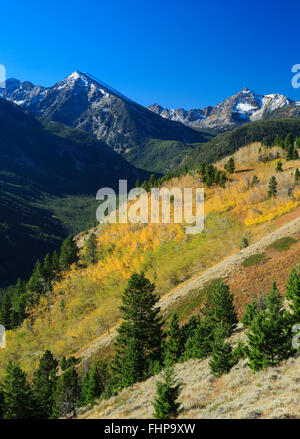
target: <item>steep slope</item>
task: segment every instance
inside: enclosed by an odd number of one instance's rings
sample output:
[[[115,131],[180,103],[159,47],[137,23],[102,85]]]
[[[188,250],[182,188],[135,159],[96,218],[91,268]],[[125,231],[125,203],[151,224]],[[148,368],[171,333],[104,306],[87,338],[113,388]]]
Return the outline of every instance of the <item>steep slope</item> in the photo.
[[[17,105],[0,99],[0,219],[1,226],[0,243],[3,252],[0,263],[1,287],[15,280],[18,275],[24,276],[31,272],[34,262],[48,251],[58,247],[61,240],[68,232],[77,232],[95,219],[96,202],[95,195],[98,189],[104,186],[118,188],[118,180],[124,178],[133,186],[137,178],[144,179],[148,174],[135,168],[106,145],[85,133],[53,122],[39,122]],[[61,222],[63,206],[68,213]],[[86,211],[79,210],[84,206]]]
[[[240,148],[252,142],[262,142],[268,145],[272,144],[273,141],[277,135],[284,137],[290,133],[295,137],[300,135],[300,119],[294,119],[272,120],[248,123],[229,132],[220,134],[205,144],[200,145],[190,152],[182,162],[181,165],[185,165],[189,168],[195,168],[203,162],[213,162],[225,156],[233,153]]]
[[[184,109],[167,109],[162,107],[157,104],[151,105],[149,109],[167,119],[181,122],[188,126],[204,129],[211,129],[215,131],[222,132],[230,130],[238,126],[248,122],[268,119],[275,112],[285,108],[293,102],[285,96],[280,94],[259,95],[248,89],[245,88],[214,107],[209,106],[203,109],[193,109],[188,111]]]
[[[299,186],[294,179],[295,169],[300,167],[299,160],[285,161],[285,150],[275,147],[271,150],[260,144],[252,144],[235,152],[236,173],[230,177],[226,187],[206,187],[205,208],[206,217],[204,233],[187,237],[181,224],[114,224],[95,228],[100,258],[96,264],[84,264],[84,254],[88,236],[83,231],[76,240],[81,251],[81,262],[53,283],[52,291],[45,297],[40,305],[31,310],[31,323],[25,321],[22,327],[7,333],[7,347],[0,355],[0,377],[10,357],[17,359],[30,374],[36,363],[36,353],[44,346],[50,349],[58,359],[73,354],[92,361],[93,357],[111,352],[109,344],[113,335],[113,330],[120,322],[120,298],[129,277],[135,271],[144,271],[147,277],[156,284],[156,292],[162,299],[164,316],[168,320],[173,311],[177,311],[182,322],[201,306],[203,298],[202,287],[208,278],[231,276],[233,267],[238,274],[245,257],[249,257],[249,252],[266,252],[266,260],[256,268],[257,277],[252,273],[251,282],[237,280],[233,289],[239,316],[245,305],[257,291],[265,291],[265,286],[260,280],[281,277],[284,284],[289,269],[296,264],[299,252],[299,243],[294,246],[296,252],[281,260],[269,253],[268,245],[284,235],[298,238],[299,220],[294,229],[288,227],[265,239],[271,233],[299,216],[300,197]],[[192,172],[166,183],[167,187],[196,188],[201,183],[199,174]],[[268,185],[271,175],[275,175],[278,182],[278,196],[273,199],[268,198]],[[241,239],[246,236],[250,246],[240,254]],[[283,163],[283,172],[275,173],[278,153]],[[268,274],[258,271],[261,265],[273,270]],[[269,154],[268,161],[259,161],[260,154]],[[19,339],[21,333],[28,343],[20,346]],[[216,165],[221,171],[225,162],[220,162]],[[251,184],[254,175],[258,176],[255,185]],[[245,279],[251,274],[244,269]],[[64,307],[59,306],[63,300]],[[102,352],[104,338],[105,346]]]
[[[49,88],[38,87],[28,82],[21,83],[15,79],[6,80],[6,88],[0,88],[0,96],[14,102],[30,111],[35,115],[44,119],[58,122],[87,131],[103,141],[119,153],[123,153],[128,149],[138,147],[148,138],[154,138],[166,140],[176,140],[184,142],[201,142],[206,140],[202,134],[179,123],[167,120],[162,118],[140,105],[88,74],[76,71],[68,77]]]

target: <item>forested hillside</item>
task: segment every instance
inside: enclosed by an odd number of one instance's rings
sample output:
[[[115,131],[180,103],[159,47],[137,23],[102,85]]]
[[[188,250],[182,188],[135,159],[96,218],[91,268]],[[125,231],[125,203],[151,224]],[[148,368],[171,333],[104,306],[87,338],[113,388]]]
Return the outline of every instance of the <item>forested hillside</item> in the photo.
[[[69,233],[77,233],[95,221],[96,202],[95,197],[97,190],[105,185],[118,189],[118,179],[127,178],[129,186],[134,186],[137,177],[142,180],[148,176],[147,172],[136,169],[102,142],[83,132],[52,122],[39,122],[16,105],[0,99],[0,243],[2,250],[0,265],[1,280],[0,287],[17,280],[17,276],[29,276],[37,259],[44,256],[47,252],[59,248],[63,238]]]
[[[209,373],[219,379],[246,358],[251,373],[278,365],[297,354],[291,347],[291,327],[298,317],[298,270],[291,271],[298,263],[299,232],[275,241],[263,251],[245,258],[232,275],[218,278],[199,289],[188,289],[184,295],[176,295],[176,291],[184,290],[192,279],[234,254],[239,252],[299,216],[300,201],[299,139],[291,134],[282,139],[279,134],[276,139],[277,146],[267,147],[261,143],[254,143],[241,149],[213,165],[207,164],[171,179],[152,177],[144,186],[149,190],[158,184],[168,187],[205,187],[206,197],[205,209],[206,220],[204,233],[187,237],[183,226],[178,224],[118,224],[95,228],[65,241],[59,254],[50,256],[35,267],[29,282],[19,282],[1,304],[1,320],[11,329],[6,332],[7,347],[0,352],[0,375],[4,385],[20,373],[28,388],[27,397],[48,404],[43,416],[67,416],[88,404],[101,403],[91,415],[96,417],[110,405],[113,411],[122,403],[122,390],[165,370],[157,389],[156,402],[147,416],[163,417],[180,415],[178,400],[185,406],[189,397],[177,389],[172,369],[175,363],[209,358]],[[48,396],[38,391],[44,363],[52,365]],[[236,335],[238,321],[252,334],[240,344],[228,338]],[[164,412],[164,389],[174,386],[171,412]],[[289,286],[286,299],[290,304],[289,312],[283,308],[287,282]],[[201,406],[195,408],[195,416],[201,416]],[[11,417],[4,404],[5,417]],[[269,349],[264,350],[265,336]],[[38,416],[34,410],[29,416]]]

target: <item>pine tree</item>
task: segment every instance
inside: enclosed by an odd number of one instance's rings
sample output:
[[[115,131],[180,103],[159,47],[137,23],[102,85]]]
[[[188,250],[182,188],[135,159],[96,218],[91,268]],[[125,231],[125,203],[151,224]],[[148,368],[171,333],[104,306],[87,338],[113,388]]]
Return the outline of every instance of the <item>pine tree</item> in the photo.
[[[46,285],[45,278],[44,278],[42,266],[39,260],[38,260],[35,265],[33,272],[29,280],[26,285],[26,289],[27,293],[28,301],[30,305],[34,305],[38,303],[41,296],[45,294],[46,290]]]
[[[161,347],[163,335],[162,328],[162,322],[160,316],[160,310],[156,305],[160,299],[154,294],[155,286],[145,276],[143,272],[141,274],[133,273],[122,296],[122,305],[120,308],[122,315],[123,321],[117,330],[118,334],[115,344],[115,354],[112,365],[112,383],[115,388],[119,389],[123,387],[123,379],[122,381],[124,360],[127,354],[127,347],[130,340],[133,339],[139,356],[140,366],[139,364],[140,371],[139,376],[147,376],[149,364],[161,360]]]
[[[296,137],[294,145],[295,145],[295,148],[300,148],[300,137]]]
[[[292,153],[292,160],[297,160],[299,159],[299,155],[297,150],[294,146]]]
[[[289,133],[286,137],[284,141],[284,148],[287,152],[289,148],[293,148],[294,146],[294,140],[292,134]]]
[[[55,274],[59,272],[60,268],[59,256],[58,255],[57,251],[54,251],[52,257],[52,267],[53,271]]]
[[[156,384],[156,395],[155,399],[153,403],[154,411],[154,419],[169,419],[176,418],[178,414],[181,404],[177,401],[181,390],[182,384],[174,379],[174,370],[168,363],[166,369],[162,373],[162,381],[158,381]]]
[[[78,255],[78,249],[75,242],[74,241],[72,236],[68,236],[64,241],[61,248],[60,257],[60,265],[64,270],[68,270],[73,263],[77,263],[79,258]]]
[[[255,372],[269,366],[274,366],[282,360],[287,358],[294,353],[291,344],[291,334],[290,317],[283,307],[282,301],[275,283],[274,282],[270,293],[266,298],[266,309],[256,314],[249,327],[247,335],[248,341],[247,354],[250,368]]]
[[[28,419],[36,417],[34,399],[29,385],[27,382],[27,375],[20,367],[18,363],[14,363],[10,361],[7,367],[3,385],[4,399],[3,419]]]
[[[234,159],[232,156],[225,165],[224,167],[227,172],[231,174],[233,174],[235,171],[235,164]]]
[[[258,302],[256,296],[253,299],[251,304],[246,304],[246,309],[241,321],[244,327],[246,328],[250,326],[253,320],[259,311],[258,308]]]
[[[97,239],[96,235],[93,233],[91,233],[87,241],[87,242],[85,250],[85,260],[88,262],[86,263],[95,264],[98,260]]]
[[[277,172],[283,172],[282,163],[280,160],[277,162],[276,171]]]
[[[224,188],[226,184],[227,179],[225,171],[224,173],[223,171],[220,175],[219,182],[220,183],[218,183],[220,187]]]
[[[44,259],[43,268],[42,270],[44,277],[47,282],[52,280],[53,278],[53,274],[52,259],[49,253],[47,253]]]
[[[224,284],[222,280],[219,280],[214,286],[210,292],[208,297],[208,301],[205,306],[204,314],[208,319],[217,324],[221,323],[228,328],[228,336],[232,334],[233,330],[235,329],[238,322],[238,318],[234,306],[233,301],[233,297],[228,286]]]
[[[269,181],[269,183],[268,196],[271,197],[269,198],[274,197],[277,195],[277,188],[278,184],[276,179],[273,175]]]
[[[167,332],[167,339],[165,343],[164,357],[170,359],[172,363],[177,362],[181,355],[183,351],[182,338],[182,333],[179,324],[178,317],[177,313],[174,313],[171,319],[169,328]]]
[[[75,367],[73,366],[65,371],[59,378],[57,384],[56,390],[54,394],[54,398],[53,417],[64,417],[68,415],[75,414],[75,410],[79,403],[80,393],[80,388],[79,384],[78,377]]]
[[[189,337],[191,337],[193,333],[197,327],[200,323],[200,318],[199,313],[197,316],[193,315],[190,318],[188,322],[183,325],[181,329],[182,339],[182,344],[184,347]]]
[[[295,184],[299,184],[300,176],[300,172],[298,168],[297,168],[295,172]]]
[[[83,407],[89,404],[89,398],[88,394],[89,390],[89,380],[90,378],[89,371],[86,371],[83,376],[81,384],[81,391],[79,401],[79,406]]]
[[[7,329],[11,329],[11,317],[12,307],[11,298],[8,292],[6,292],[2,297],[0,309],[0,324],[1,324]]]
[[[212,350],[212,342],[214,338],[214,331],[216,326],[217,325],[207,318],[201,321],[188,339],[185,345],[185,351],[182,358],[185,361],[192,358],[197,358],[202,359],[206,358],[211,354]]]
[[[87,393],[87,399],[88,403],[94,403],[96,399],[98,399],[100,396],[102,392],[101,385],[100,387],[99,379],[96,367],[93,367],[90,372],[89,375],[89,379]]]
[[[273,142],[273,146],[285,147],[284,146],[284,139],[281,137],[277,135],[276,136]]]
[[[212,357],[209,363],[210,368],[211,372],[214,376],[218,377],[229,372],[235,363],[232,346],[230,343],[225,341],[226,335],[226,331],[221,325],[215,329],[214,340],[212,344]]]
[[[58,362],[54,358],[52,354],[49,350],[46,350],[42,357],[41,357],[38,369],[35,372],[33,378],[33,393],[38,404],[39,413],[39,417],[46,419],[51,417],[53,412],[54,402],[54,393],[56,389],[57,382],[57,378]]]
[[[135,338],[131,338],[128,342],[126,349],[126,353],[123,361],[122,368],[122,379],[121,381],[122,387],[128,387],[132,385],[136,382],[141,381],[145,375],[142,367],[144,359],[144,355],[141,351],[141,347]]]

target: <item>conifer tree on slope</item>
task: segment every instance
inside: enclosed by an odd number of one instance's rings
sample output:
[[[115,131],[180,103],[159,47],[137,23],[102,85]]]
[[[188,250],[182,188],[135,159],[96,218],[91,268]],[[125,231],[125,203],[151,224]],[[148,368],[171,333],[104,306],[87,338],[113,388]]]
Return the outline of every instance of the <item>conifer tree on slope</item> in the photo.
[[[82,378],[81,387],[81,391],[80,395],[79,404],[81,407],[89,404],[89,395],[88,397],[89,389],[89,377],[90,379],[89,371],[86,371],[83,376]]]
[[[219,377],[224,374],[227,374],[235,364],[235,359],[233,353],[232,345],[228,342],[225,341],[226,337],[226,332],[221,323],[215,330],[214,336],[214,340],[212,344],[212,356],[209,362],[210,369],[213,375]]]
[[[185,345],[185,351],[182,358],[185,361],[192,358],[197,358],[202,359],[206,358],[211,354],[212,350],[212,343],[214,336],[214,332],[216,325],[216,323],[207,318],[205,318],[199,322],[196,329],[192,332]]]
[[[162,380],[156,383],[156,395],[155,399],[153,403],[154,411],[154,419],[167,419],[176,418],[178,414],[181,404],[177,401],[181,390],[182,384],[174,378],[174,370],[170,362],[167,362],[166,368],[162,371]]]
[[[33,378],[33,393],[37,402],[38,406],[39,417],[46,419],[51,417],[53,412],[54,400],[54,393],[56,389],[57,382],[57,378],[58,362],[54,358],[52,354],[49,350],[46,350],[42,357],[41,357],[38,369],[35,372]]]
[[[86,247],[85,250],[85,260],[88,262],[86,263],[95,264],[98,260],[97,239],[97,238],[95,234],[96,233],[91,233],[87,241]]]
[[[68,270],[73,263],[77,263],[79,258],[78,255],[78,249],[75,242],[74,241],[72,236],[69,236],[64,240],[62,245],[61,248],[60,256],[60,260],[59,260],[61,268],[65,270]]]
[[[66,416],[71,414],[75,414],[75,410],[79,403],[80,389],[77,372],[74,366],[72,366],[63,373],[59,378],[57,384],[56,390],[54,395],[54,399],[53,416],[55,417]]]
[[[172,316],[167,334],[167,339],[164,346],[164,357],[170,359],[174,363],[178,361],[183,351],[182,340],[182,334],[181,329],[179,325],[178,316],[175,312]]]
[[[27,382],[27,375],[20,367],[18,363],[14,363],[10,361],[7,367],[3,385],[4,400],[3,407],[3,419],[30,419],[36,417],[35,410],[35,402],[29,385]]]
[[[280,296],[274,281],[272,287],[270,294],[266,298],[266,310],[262,311],[256,315],[248,329],[247,337],[248,341],[247,353],[249,365],[254,372],[261,369],[278,364],[282,360],[287,358],[294,353],[291,343],[292,338],[291,333],[290,316],[283,307],[283,300]]]
[[[213,322],[217,324],[222,323],[228,327],[228,332],[227,336],[230,336],[235,328],[238,322],[238,318],[234,306],[233,301],[233,297],[228,286],[224,284],[222,280],[219,280],[214,286],[210,292],[204,311],[205,316]]]
[[[117,390],[125,386],[122,381],[124,360],[127,354],[127,347],[132,338],[135,342],[135,348],[138,353],[140,364],[139,376],[143,377],[147,377],[150,363],[161,360],[161,347],[163,335],[162,328],[162,323],[160,315],[160,310],[156,305],[160,299],[154,294],[155,286],[145,276],[143,272],[141,273],[133,273],[129,280],[122,297],[122,305],[120,308],[122,315],[123,321],[117,330],[118,334],[115,344],[115,355],[112,364],[112,385]]]

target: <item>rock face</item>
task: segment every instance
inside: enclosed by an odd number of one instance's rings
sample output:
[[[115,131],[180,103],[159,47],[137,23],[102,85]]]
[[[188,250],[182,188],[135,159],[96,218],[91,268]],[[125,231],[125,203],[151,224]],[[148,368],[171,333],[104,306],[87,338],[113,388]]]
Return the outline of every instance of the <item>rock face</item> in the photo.
[[[29,82],[21,82],[15,79],[7,79],[5,88],[0,86],[0,97],[12,101],[41,118],[58,122],[87,131],[106,143],[116,151],[122,153],[129,149],[139,146],[146,138],[156,138],[168,140],[177,140],[185,142],[201,142],[205,140],[200,133],[177,122],[160,117],[156,114],[126,97],[117,91],[88,74],[76,71],[69,76],[51,87],[47,88],[36,86]]]
[[[214,107],[207,107],[203,109],[193,109],[188,111],[183,109],[166,109],[157,104],[151,105],[149,109],[167,119],[179,121],[187,125],[195,128],[212,129],[219,132],[223,132],[234,128],[244,123],[254,121],[262,120],[270,118],[273,113],[292,104],[292,101],[285,96],[280,94],[259,95],[246,88]]]

